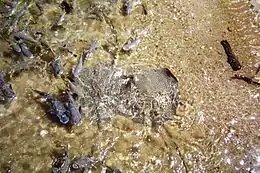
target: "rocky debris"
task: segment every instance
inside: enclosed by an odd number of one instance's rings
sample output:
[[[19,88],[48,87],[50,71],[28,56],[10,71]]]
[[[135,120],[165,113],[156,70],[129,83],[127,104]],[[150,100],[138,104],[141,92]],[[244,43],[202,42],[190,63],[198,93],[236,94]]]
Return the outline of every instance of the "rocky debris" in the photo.
[[[91,119],[94,119],[98,122],[111,118],[111,116],[120,115],[127,117],[136,122],[148,125],[156,125],[161,124],[168,120],[171,120],[173,115],[176,113],[176,109],[178,105],[178,97],[179,93],[178,88],[178,81],[170,71],[168,68],[154,69],[142,69],[134,71],[129,74],[124,74],[123,70],[112,66],[112,65],[104,63],[100,63],[84,69],[79,77],[79,84],[84,92],[84,97],[80,99],[82,110],[88,111],[87,114]]]

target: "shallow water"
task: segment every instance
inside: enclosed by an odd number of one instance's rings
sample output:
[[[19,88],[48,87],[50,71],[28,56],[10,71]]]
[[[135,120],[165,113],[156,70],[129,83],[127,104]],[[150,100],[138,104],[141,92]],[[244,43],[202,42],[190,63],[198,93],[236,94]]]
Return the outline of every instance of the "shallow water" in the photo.
[[[242,74],[248,76],[253,76],[256,70],[256,65],[259,61],[260,48],[259,31],[259,15],[253,11],[248,1],[217,1],[213,2],[202,0],[183,1],[179,0],[170,1],[148,0],[144,2],[147,7],[148,14],[144,16],[142,6],[137,6],[130,16],[123,16],[120,11],[121,1],[116,5],[111,7],[112,11],[108,16],[111,20],[112,26],[107,22],[88,18],[89,1],[77,0],[77,12],[67,15],[63,25],[64,29],[53,31],[49,29],[59,16],[60,12],[58,5],[53,0],[51,4],[46,3],[44,7],[44,13],[37,19],[37,23],[29,25],[31,32],[41,31],[45,33],[45,39],[54,52],[60,56],[65,65],[65,74],[69,73],[72,67],[84,49],[95,39],[99,40],[99,45],[109,45],[110,54],[101,46],[95,51],[92,59],[86,64],[86,68],[99,60],[114,59],[115,65],[125,70],[151,67],[155,68],[164,67],[169,68],[179,81],[180,97],[181,103],[178,108],[177,115],[173,115],[173,120],[157,127],[150,127],[136,123],[124,117],[116,115],[110,120],[97,126],[96,122],[85,118],[79,127],[73,127],[72,131],[68,131],[47,118],[45,113],[35,99],[36,95],[32,92],[31,88],[50,92],[57,92],[67,87],[65,78],[55,78],[47,64],[42,63],[39,68],[33,68],[13,77],[10,82],[18,97],[7,109],[1,108],[0,125],[0,163],[2,167],[9,164],[14,172],[50,172],[52,161],[52,151],[60,145],[68,145],[70,158],[90,153],[94,145],[94,156],[101,158],[105,152],[105,163],[110,166],[118,168],[124,172],[260,172],[259,119],[260,112],[259,105],[259,87],[248,84],[242,81],[229,79],[235,74]],[[226,60],[226,56],[219,41],[227,38],[243,67],[239,72],[233,72]],[[117,51],[132,36],[132,32],[141,38],[141,42],[131,54],[124,54]],[[1,68],[6,68],[9,63],[16,63],[9,58],[14,57],[8,43],[1,41]],[[47,62],[50,58],[50,53],[47,49],[38,55]],[[254,78],[259,81],[259,74]],[[102,0],[94,2],[102,4]]]

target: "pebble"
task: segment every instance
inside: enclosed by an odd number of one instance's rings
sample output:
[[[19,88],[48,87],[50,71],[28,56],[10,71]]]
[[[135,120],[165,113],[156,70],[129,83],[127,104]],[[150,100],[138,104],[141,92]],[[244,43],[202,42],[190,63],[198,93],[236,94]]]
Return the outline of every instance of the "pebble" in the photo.
[[[244,165],[244,161],[242,159],[240,162],[240,165]]]
[[[232,163],[231,159],[229,158],[226,160],[229,165]]]
[[[40,132],[40,136],[43,137],[47,134],[48,134],[48,131],[46,130],[41,130]]]

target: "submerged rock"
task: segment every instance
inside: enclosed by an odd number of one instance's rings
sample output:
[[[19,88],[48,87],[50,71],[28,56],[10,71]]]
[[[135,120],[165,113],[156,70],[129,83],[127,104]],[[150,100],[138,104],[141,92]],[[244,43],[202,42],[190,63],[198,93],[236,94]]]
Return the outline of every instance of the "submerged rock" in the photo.
[[[82,111],[83,110],[87,111],[87,115],[92,119],[96,120],[99,122],[111,118],[110,116],[121,115],[129,118],[136,122],[148,125],[156,125],[161,124],[168,120],[172,119],[173,115],[175,114],[178,103],[178,81],[170,71],[166,68],[137,70],[128,74],[124,74],[122,69],[116,68],[108,64],[100,63],[98,64],[84,69],[79,77],[79,84],[82,88],[84,92],[84,98],[81,98]]]

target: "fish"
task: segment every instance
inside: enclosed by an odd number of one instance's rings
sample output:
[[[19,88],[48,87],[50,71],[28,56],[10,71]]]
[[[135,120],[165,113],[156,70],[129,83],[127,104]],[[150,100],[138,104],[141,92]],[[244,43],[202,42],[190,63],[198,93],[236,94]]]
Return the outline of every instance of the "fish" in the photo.
[[[72,7],[74,11],[77,7],[77,0],[72,0]]]
[[[103,170],[102,168],[101,173],[121,173],[121,171],[120,170],[116,168],[112,168],[108,166],[104,167],[103,166]]]
[[[63,23],[65,19],[66,12],[63,12],[60,16],[56,23],[56,26],[61,26]]]
[[[123,4],[122,10],[122,14],[125,16],[127,16],[131,15],[131,14],[134,10],[136,7],[137,6],[141,6],[143,10],[143,14],[147,15],[148,13],[147,9],[147,5],[140,0],[125,0]]]
[[[141,5],[142,4],[141,0],[135,0],[135,5]]]
[[[82,119],[81,112],[80,114],[79,108],[76,103],[70,92],[68,92],[67,95],[68,95],[67,108],[69,112],[71,123],[74,125],[80,125]]]
[[[88,169],[93,167],[97,165],[98,164],[100,164],[100,161],[98,159],[91,157],[86,156],[79,158],[75,160],[70,164],[70,168],[72,171],[75,170],[84,170],[86,173],[88,170]]]
[[[131,14],[133,9],[133,1],[131,0],[125,0],[123,8],[123,14],[126,15],[126,16]]]
[[[124,45],[122,49],[125,51],[129,51],[135,48],[141,41],[141,39],[139,38],[134,39],[136,40],[130,41],[130,40],[125,44]]]
[[[78,78],[79,75],[83,67],[85,61],[91,57],[93,53],[94,49],[96,49],[98,45],[98,41],[96,40],[94,40],[91,44],[83,53],[79,58],[77,64],[72,73],[74,74],[72,75],[76,78]]]
[[[223,40],[222,39],[221,44],[223,47],[227,56],[227,61],[230,65],[233,70],[235,71],[240,70],[242,66],[241,65],[236,56],[233,52],[230,45],[227,40]]]
[[[15,42],[11,42],[11,46],[15,52],[21,53],[22,49],[21,51],[21,48],[19,44]]]
[[[28,42],[35,43],[35,44],[38,43],[36,40],[24,31],[17,31],[19,32],[15,32],[13,35],[13,36],[16,40],[20,40]]]
[[[12,88],[11,84],[6,83],[4,79],[4,76],[2,72],[0,72],[0,103],[4,104],[9,103],[11,103],[15,98],[16,100],[16,95]]]
[[[33,91],[37,93],[44,98],[46,103],[49,107],[47,111],[48,114],[55,116],[58,118],[60,123],[63,124],[68,124],[69,120],[69,113],[65,106],[65,104],[59,100],[54,96],[48,93],[36,90]]]
[[[96,40],[94,40],[90,45],[83,53],[83,65],[85,61],[85,60],[89,59],[93,54],[93,52],[98,46],[98,41]]]
[[[38,42],[28,34],[24,31],[20,31],[13,33],[11,37],[11,46],[13,49],[15,51],[19,53],[22,52],[24,56],[29,57],[27,58],[32,58],[33,56],[33,54],[26,45],[25,43],[28,42],[35,44],[38,44]]]
[[[25,56],[29,58],[32,58],[33,56],[32,52],[31,52],[27,46],[24,44],[22,43],[19,45],[21,49],[21,51],[23,54]]]
[[[76,94],[79,98],[83,98],[84,96],[84,92],[82,88],[76,84],[73,83],[75,82],[72,82],[68,81],[71,92]]]
[[[61,62],[60,57],[56,58],[52,63],[52,65],[54,72],[55,76],[58,77],[63,73]]]
[[[118,0],[111,0],[111,4],[114,5],[116,5],[118,2]]]
[[[112,170],[112,173],[120,173],[122,172],[118,169],[116,168]]]
[[[77,64],[73,71],[73,76],[76,78],[78,78],[83,67],[83,56],[80,56],[78,60]]]
[[[14,4],[14,6],[10,12],[10,14],[8,16],[9,20],[7,20],[7,23],[6,23],[9,28],[7,32],[8,34],[8,35],[12,33],[16,29],[19,22],[22,17],[25,13],[25,11],[27,11],[28,6],[28,2],[26,1],[20,1],[20,3],[18,3]]]
[[[8,8],[7,18],[8,17],[12,17],[10,16],[14,15],[18,8],[18,2],[14,1],[6,1],[2,2],[4,3],[6,8]]]
[[[66,149],[64,149],[61,153],[56,156],[56,158],[54,158],[54,161],[52,165],[52,173],[67,173],[69,171],[69,167],[70,163],[68,153]]]

